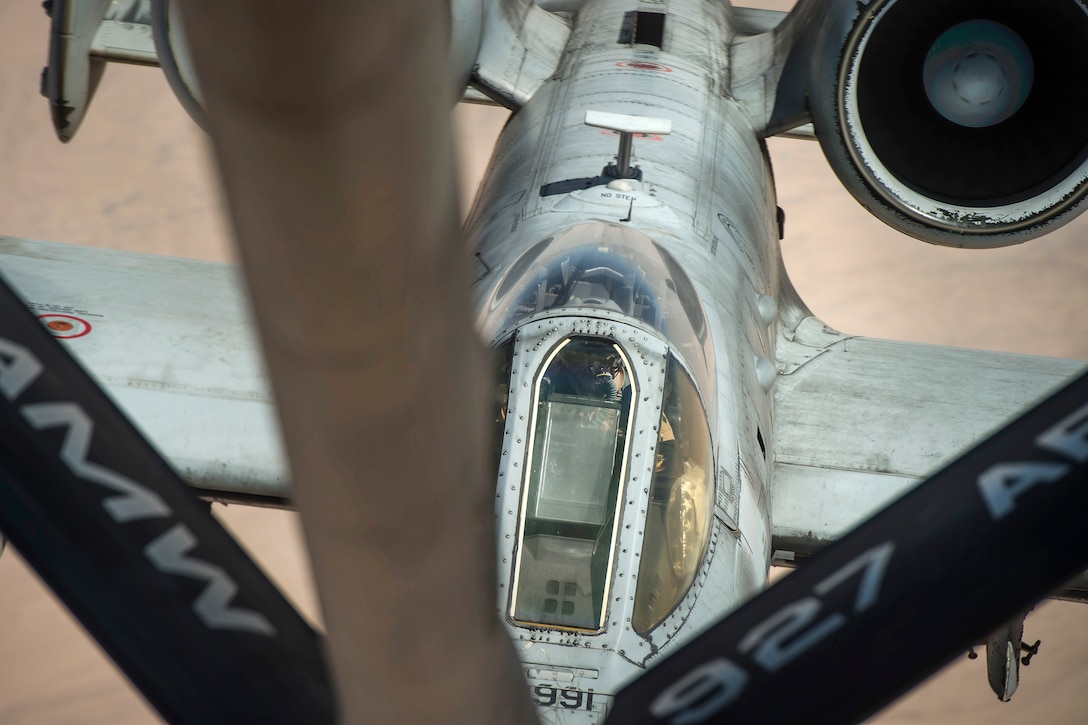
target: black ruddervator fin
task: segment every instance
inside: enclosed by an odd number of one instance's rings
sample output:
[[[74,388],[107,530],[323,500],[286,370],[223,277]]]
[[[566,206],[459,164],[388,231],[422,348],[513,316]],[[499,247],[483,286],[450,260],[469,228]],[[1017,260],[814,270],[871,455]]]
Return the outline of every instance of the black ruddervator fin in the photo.
[[[1088,378],[1086,373],[962,456],[693,641],[657,665],[618,695],[609,717],[609,723],[797,722],[836,723],[861,721],[1087,567],[1083,518],[1088,502]]]
[[[189,489],[0,278],[0,529],[164,718],[171,723],[332,723],[335,707],[323,655],[323,639],[301,617]]]

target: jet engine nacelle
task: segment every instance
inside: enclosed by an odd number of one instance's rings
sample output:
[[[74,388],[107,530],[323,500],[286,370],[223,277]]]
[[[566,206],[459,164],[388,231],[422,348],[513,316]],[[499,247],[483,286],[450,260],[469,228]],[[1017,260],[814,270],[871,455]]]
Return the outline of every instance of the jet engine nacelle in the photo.
[[[852,195],[885,222],[903,232],[932,243],[960,247],[985,248],[1020,243],[1069,222],[1080,211],[1088,186],[1088,55],[1083,51],[1088,37],[1088,7],[1078,0],[828,0],[824,17],[813,41],[808,83],[810,108],[816,132],[831,166]]]
[[[158,61],[179,101],[197,124],[206,129],[202,97],[190,57],[178,4],[170,0],[152,0],[151,24]],[[452,100],[459,100],[476,61],[481,41],[483,20],[483,0],[449,0],[450,28],[449,64],[446,70],[456,94]],[[287,54],[291,49],[283,49]]]

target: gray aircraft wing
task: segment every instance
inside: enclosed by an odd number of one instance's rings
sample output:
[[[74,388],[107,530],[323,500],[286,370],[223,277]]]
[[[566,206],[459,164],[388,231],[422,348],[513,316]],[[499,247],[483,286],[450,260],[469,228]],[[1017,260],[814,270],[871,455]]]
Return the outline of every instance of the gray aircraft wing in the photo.
[[[1084,369],[1084,362],[850,336],[832,330],[811,315],[778,341],[772,512],[774,545],[780,559],[808,556],[856,526],[955,457],[960,452]]]
[[[153,255],[0,237],[0,272],[22,298],[187,481],[214,498],[282,506],[289,497],[285,459],[250,312],[236,270],[229,265]]]

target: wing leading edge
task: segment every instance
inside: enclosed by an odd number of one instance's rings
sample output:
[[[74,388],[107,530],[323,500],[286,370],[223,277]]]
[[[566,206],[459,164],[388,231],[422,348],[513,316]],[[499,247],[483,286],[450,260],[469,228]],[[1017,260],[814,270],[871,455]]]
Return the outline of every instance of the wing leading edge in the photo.
[[[235,269],[227,265],[151,255],[0,237],[0,271],[33,311],[46,323],[143,433],[189,483],[212,498],[267,505],[286,505],[289,494],[285,459],[250,316]]]
[[[772,516],[774,547],[785,558],[808,556],[868,518],[968,447],[1083,369],[1084,362],[855,337],[831,330],[815,317],[806,317],[795,329],[792,339],[780,340],[778,356],[779,375],[775,397],[775,427]]]
[[[249,503],[286,505],[290,494],[285,460],[249,313],[234,268],[223,264],[0,237],[0,270],[37,315],[67,323],[89,323],[90,333],[69,339],[69,349],[190,484],[215,497]],[[907,343],[844,335],[810,316],[797,325],[791,338],[779,341],[775,412],[773,523],[774,549],[803,559],[882,508],[967,447],[1085,367],[1078,361]],[[57,336],[78,334],[78,327]]]

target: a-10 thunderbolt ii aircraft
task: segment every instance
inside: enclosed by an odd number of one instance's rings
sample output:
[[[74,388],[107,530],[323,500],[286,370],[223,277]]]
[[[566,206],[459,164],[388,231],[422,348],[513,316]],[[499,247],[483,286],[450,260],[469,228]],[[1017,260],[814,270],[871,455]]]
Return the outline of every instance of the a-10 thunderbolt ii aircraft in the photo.
[[[495,351],[493,421],[499,612],[519,649],[542,719],[557,722],[597,721],[621,686],[765,585],[769,562],[801,559],[836,537],[970,442],[1079,369],[1077,363],[871,340],[836,333],[813,316],[793,290],[778,258],[784,219],[776,204],[764,136],[815,133],[840,179],[865,206],[896,228],[932,243],[982,249],[1027,241],[1073,218],[1084,198],[1088,142],[1079,123],[1086,99],[1068,91],[1086,71],[1077,48],[1088,27],[1082,3],[880,2],[803,2],[789,15],[689,0],[541,4],[513,1],[453,4],[453,65],[470,78],[469,100],[496,102],[513,110],[464,231],[475,269],[472,285],[477,331]],[[182,262],[8,241],[1,264],[6,277],[193,485],[214,500],[284,504],[291,498],[253,344],[227,275]],[[186,107],[202,118],[200,95],[169,7],[157,6],[154,21],[140,3],[67,3],[45,82],[61,138],[73,136],[106,59],[161,64]],[[990,645],[991,683],[1003,699],[1017,686],[1020,621]],[[93,310],[95,288],[117,289],[109,303]],[[141,322],[112,323],[128,307],[141,309]],[[118,356],[120,338],[143,353]]]

